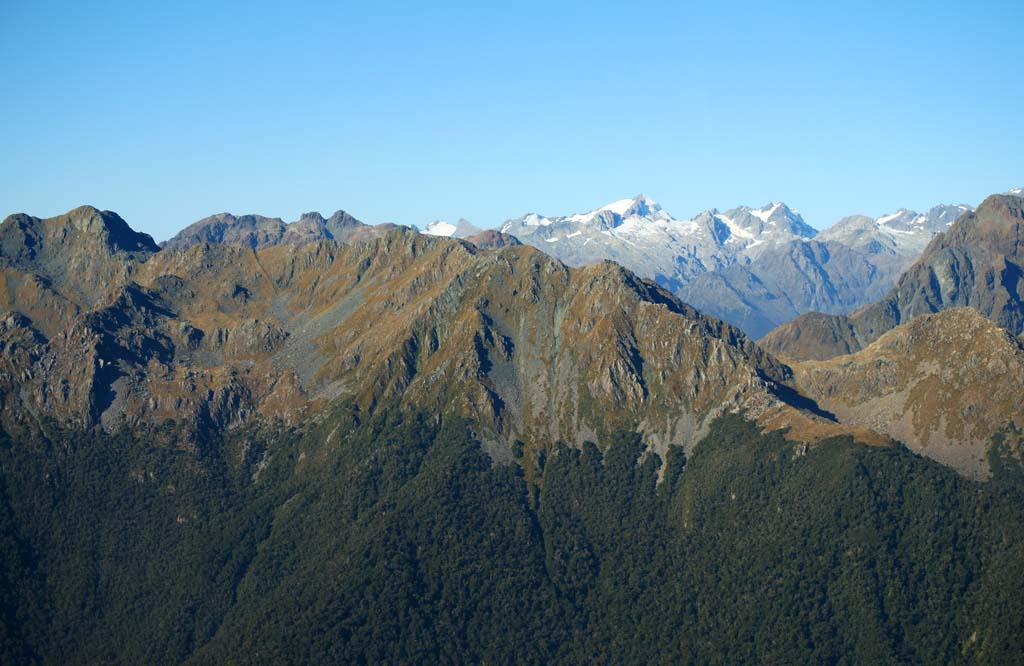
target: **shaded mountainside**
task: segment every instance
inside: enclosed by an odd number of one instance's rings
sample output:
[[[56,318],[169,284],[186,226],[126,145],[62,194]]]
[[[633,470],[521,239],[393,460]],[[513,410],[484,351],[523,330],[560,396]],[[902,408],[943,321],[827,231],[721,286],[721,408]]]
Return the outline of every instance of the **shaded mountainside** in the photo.
[[[989,456],[991,440],[998,435],[1015,450],[1020,447],[1019,434],[1024,427],[1024,348],[1020,340],[971,308],[955,308],[921,316],[888,332],[861,351],[824,361],[807,361],[794,364],[798,388],[843,421],[885,433],[917,450],[974,478],[987,478],[991,473]]]
[[[811,310],[838,313],[847,312],[881,297],[911,261],[911,257],[889,252],[867,253],[834,241],[800,240],[766,249],[748,264],[738,263],[717,271],[702,274],[676,292],[682,300],[701,310],[730,322],[757,339],[777,326]]]
[[[792,436],[811,440],[840,430],[785,386],[791,373],[736,330],[681,303],[659,287],[607,262],[575,270],[532,248],[512,245],[496,251],[480,250],[469,243],[396,230],[371,241],[343,245],[329,240],[305,245],[278,244],[262,249],[208,242],[146,255],[144,263],[112,252],[107,259],[119,266],[118,279],[87,285],[98,304],[91,308],[53,278],[49,263],[28,264],[8,285],[36,280],[49,285],[54,295],[34,300],[19,292],[0,294],[16,316],[6,321],[10,371],[0,379],[0,398],[7,427],[29,427],[44,416],[78,429],[100,425],[109,432],[168,419],[187,425],[196,436],[253,421],[297,423],[338,398],[352,399],[369,413],[390,401],[470,418],[497,458],[507,457],[511,442],[565,441],[576,444],[618,428],[639,429],[662,452],[671,444],[693,445],[716,415],[742,409],[767,427],[793,427]],[[59,318],[47,308],[72,303]]]
[[[759,343],[774,354],[795,359],[824,359],[863,348],[887,331],[916,316],[953,307],[967,306],[975,309],[1016,334],[1024,332],[1024,283],[1022,279],[1024,224],[1024,198],[1007,195],[994,195],[985,200],[976,211],[965,214],[945,232],[935,237],[920,258],[900,278],[895,286],[879,301],[845,316],[823,316],[819,314],[807,314],[777,328],[763,338]]]

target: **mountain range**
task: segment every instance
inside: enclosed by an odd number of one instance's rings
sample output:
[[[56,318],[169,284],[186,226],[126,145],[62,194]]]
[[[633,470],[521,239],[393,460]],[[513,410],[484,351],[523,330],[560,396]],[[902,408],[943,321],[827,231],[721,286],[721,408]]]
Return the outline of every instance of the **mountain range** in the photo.
[[[1012,663],[1024,649],[1024,492],[1020,254],[1024,198],[996,194],[949,223],[952,211],[849,221],[825,241],[782,203],[677,221],[644,196],[571,218],[524,217],[519,224],[456,238],[399,227],[368,227],[345,214],[308,214],[291,224],[255,216],[206,218],[160,246],[112,212],[84,206],[52,218],[12,215],[0,225],[0,656],[3,663],[609,663]],[[684,302],[664,286],[605,259],[573,267],[528,243],[592,240],[654,258],[658,242],[692,243],[677,275],[702,267],[756,266],[778,248],[826,248],[816,261],[842,274],[837,248],[889,257],[939,227],[919,258],[879,300],[848,315],[804,314],[756,343],[741,330]]]
[[[523,242],[540,248],[572,266],[584,265],[603,260],[613,260],[674,291],[699,275],[731,265],[741,256],[755,255],[768,246],[801,237],[811,237],[816,233],[799,215],[780,202],[757,209],[742,207],[720,213],[715,210],[707,211],[690,220],[676,220],[651,198],[641,195],[634,198],[617,201],[590,212],[560,217],[548,217],[532,213],[504,223],[500,229],[517,237]]]
[[[758,338],[780,324],[808,311],[842,314],[878,299],[919,255],[934,234],[946,228],[970,206],[937,205],[923,215],[904,209],[880,217],[850,216],[821,232],[806,224],[800,215],[779,201],[756,209],[743,206],[726,211],[708,210],[689,220],[676,220],[651,199],[643,195],[610,203],[591,212],[558,217],[529,214],[502,224],[499,232],[486,231],[464,219],[453,222],[438,219],[417,230],[427,235],[464,239],[487,247],[519,241],[532,245],[574,267],[606,260],[617,262],[643,277],[654,280],[700,310],[717,316]],[[397,227],[393,224],[367,225],[341,210],[325,219],[318,213],[306,213],[290,225],[278,218],[224,213],[199,220],[162,244],[167,248],[184,248],[204,241],[264,249],[277,244],[304,244],[318,240],[354,241],[378,236]]]
[[[42,413],[77,429],[180,420],[196,433],[241,425],[256,417],[294,424],[343,395],[371,414],[376,405],[399,398],[409,407],[457,413],[472,420],[480,436],[499,452],[512,441],[579,443],[620,428],[637,429],[660,454],[673,444],[691,448],[719,415],[738,409],[765,428],[789,427],[792,439],[810,442],[840,432],[873,442],[893,437],[930,456],[927,436],[853,418],[829,407],[835,388],[823,393],[800,383],[800,366],[779,364],[774,357],[802,361],[861,351],[886,331],[925,313],[969,305],[1018,335],[1022,329],[1019,258],[1020,198],[993,196],[934,237],[925,252],[883,299],[850,315],[806,314],[772,332],[759,347],[735,329],[682,303],[661,287],[605,260],[574,269],[503,232],[478,232],[477,244],[396,227],[369,227],[340,212],[327,219],[310,213],[291,225],[270,225],[265,218],[206,218],[159,247],[115,214],[84,207],[49,220],[15,214],[0,226],[3,278],[0,305],[10,313],[2,333],[12,344],[1,418],[12,428],[24,427]],[[755,211],[732,210],[724,217],[750,234],[733,241],[747,250],[772,243],[756,236],[788,236],[779,246],[803,247],[820,241],[793,241],[800,226],[796,214],[778,204]],[[574,221],[535,224],[549,233],[564,233],[563,223],[638,225],[638,214],[658,218],[671,235],[677,223],[643,197]],[[928,217],[903,212],[871,223],[883,233],[920,231],[947,225],[948,212],[938,208]],[[960,471],[980,478],[989,474],[984,450],[1005,419],[970,439],[975,455]],[[254,223],[283,231],[272,241],[251,235]],[[298,242],[309,226],[338,238]],[[865,227],[864,220],[851,220],[838,231]],[[774,255],[766,247],[749,265]]]
[[[371,414],[379,403],[400,399],[403,404],[471,417],[480,435],[505,447],[513,440],[581,442],[621,426],[638,427],[663,450],[671,443],[691,445],[715,417],[731,409],[745,409],[750,416],[795,427],[843,429],[786,401],[788,371],[736,330],[677,301],[669,293],[607,261],[573,270],[536,249],[511,244],[498,251],[481,250],[468,243],[394,228],[370,240],[346,244],[322,240],[302,245],[282,242],[262,248],[228,243],[166,244],[161,250],[146,236],[132,232],[115,214],[85,207],[51,219],[12,216],[0,229],[6,277],[0,303],[11,313],[4,333],[17,349],[1,399],[8,428],[21,428],[43,412],[67,426],[115,430],[123,424],[157,423],[169,418],[186,423],[197,433],[239,425],[255,417],[293,423],[343,395]],[[83,228],[92,234],[87,240],[74,235]]]

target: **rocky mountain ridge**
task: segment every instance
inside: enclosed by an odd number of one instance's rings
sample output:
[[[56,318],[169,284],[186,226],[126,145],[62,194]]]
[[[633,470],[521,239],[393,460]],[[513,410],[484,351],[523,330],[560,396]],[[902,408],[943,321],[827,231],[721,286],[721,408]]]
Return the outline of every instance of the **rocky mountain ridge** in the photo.
[[[637,430],[659,454],[674,444],[691,447],[719,415],[742,412],[767,431],[786,428],[793,441],[814,442],[843,432],[877,445],[901,438],[911,448],[982,479],[987,472],[983,458],[992,435],[1015,420],[977,408],[943,439],[930,433],[951,418],[921,402],[879,398],[880,403],[905,405],[899,416],[844,408],[843,377],[855,383],[869,376],[881,355],[843,359],[836,370],[782,364],[736,329],[680,302],[663,288],[607,261],[574,269],[495,230],[471,242],[394,229],[377,237],[349,242],[276,243],[262,248],[219,242],[161,249],[115,216],[84,207],[49,220],[14,215],[0,226],[0,299],[6,311],[0,327],[0,401],[5,429],[16,431],[48,418],[75,430],[100,427],[109,432],[173,421],[200,441],[210,433],[257,423],[301,423],[341,399],[370,415],[387,404],[468,418],[494,458],[507,459],[513,441],[581,444],[620,429]],[[961,366],[948,348],[940,359],[926,355],[944,347],[913,331],[898,338],[919,344],[922,363],[960,373]],[[1004,229],[988,222],[999,203],[989,201],[969,218],[995,239],[1011,242]],[[962,234],[963,219],[931,244],[940,249]],[[911,367],[897,376],[914,386],[933,381]],[[996,375],[985,376],[985,386],[1014,390]],[[76,266],[89,281],[70,279],[65,266]],[[992,335],[962,316],[936,321],[964,323]],[[1015,355],[1001,352],[1003,368],[1013,366]],[[924,429],[899,426],[907,419],[928,424]],[[863,392],[877,386],[864,380]]]
[[[261,249],[280,244],[302,245],[322,240],[336,240],[340,242],[350,242],[378,237],[399,226],[394,224],[366,225],[341,209],[326,219],[318,212],[305,213],[296,222],[286,223],[282,219],[251,215],[234,216],[228,212],[207,217],[192,224],[161,245],[166,249],[185,249],[197,244],[207,242]]]
[[[532,213],[504,223],[499,232],[540,249],[574,267],[605,260],[616,261],[645,278],[652,279],[700,309],[736,325],[755,338],[809,310],[843,314],[878,299],[921,252],[933,235],[971,207],[939,205],[922,215],[906,209],[876,218],[850,216],[819,233],[781,201],[756,208],[741,206],[722,212],[711,208],[689,220],[676,220],[651,198],[641,195],[574,215],[551,217]],[[277,218],[223,213],[199,220],[162,244],[168,248],[183,248],[203,241],[263,249],[280,243],[300,245],[325,239],[347,242],[379,236],[397,226],[392,224],[367,225],[341,210],[326,219],[318,213],[306,213],[290,225]],[[439,219],[416,231],[427,234],[470,240],[486,232],[463,218],[454,223]],[[481,242],[492,243],[497,237],[486,235]]]
[[[97,281],[71,284],[54,265],[78,265],[81,245],[60,245],[42,231],[68,223],[64,218],[9,218],[0,229],[5,239],[17,230],[41,240],[31,261],[18,252],[0,257],[7,278],[0,288],[7,314],[2,331],[5,370],[0,386],[5,428],[17,430],[45,417],[78,429],[100,426],[109,431],[169,420],[189,428],[200,441],[205,433],[256,421],[296,423],[342,397],[369,413],[391,403],[468,417],[497,457],[507,456],[511,441],[580,443],[621,427],[640,430],[655,448],[694,444],[716,416],[740,410],[769,428],[793,427],[793,437],[811,439],[848,430],[813,411],[786,386],[792,374],[738,331],[683,304],[661,288],[607,261],[575,270],[531,247],[513,245],[485,251],[469,243],[396,229],[372,239],[345,244],[327,240],[306,244],[279,243],[261,248],[203,241],[183,248],[142,243],[128,251],[117,244],[90,255]],[[80,208],[71,218],[91,219],[100,213]],[[23,284],[45,284],[45,291],[25,290]]]

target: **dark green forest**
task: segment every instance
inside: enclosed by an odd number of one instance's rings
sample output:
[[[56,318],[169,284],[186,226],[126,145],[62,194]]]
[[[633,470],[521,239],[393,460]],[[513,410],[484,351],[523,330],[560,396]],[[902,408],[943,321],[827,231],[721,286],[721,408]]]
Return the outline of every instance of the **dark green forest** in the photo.
[[[367,419],[343,404],[302,429],[240,431],[193,446],[173,426],[119,434],[66,432],[48,424],[36,435],[6,433],[0,442],[0,659],[5,664],[343,663],[348,664],[636,664],[1020,664],[1024,653],[1024,505],[1019,464],[1002,456],[994,480],[980,484],[900,448],[874,448],[834,439],[800,453],[779,434],[764,435],[740,417],[721,418],[688,459],[679,447],[658,458],[632,433],[577,449],[554,443],[543,452],[516,445],[514,464],[493,464],[463,420],[390,410]]]

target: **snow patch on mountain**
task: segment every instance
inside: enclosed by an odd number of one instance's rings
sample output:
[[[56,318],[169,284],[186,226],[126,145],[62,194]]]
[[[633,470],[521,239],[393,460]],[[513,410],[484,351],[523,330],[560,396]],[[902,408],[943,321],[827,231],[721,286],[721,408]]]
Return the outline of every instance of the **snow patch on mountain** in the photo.
[[[430,223],[423,229],[423,234],[448,237],[452,237],[456,230],[456,226],[449,222],[442,220],[438,220]]]
[[[876,221],[876,225],[883,226],[894,220],[899,218],[904,215],[907,211],[904,209],[900,209],[895,212],[890,214],[879,217]]]
[[[429,235],[458,238],[466,238],[481,233],[482,229],[474,225],[467,220],[463,219],[459,219],[455,224],[445,220],[437,220],[430,223],[423,229],[422,233]]]

